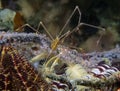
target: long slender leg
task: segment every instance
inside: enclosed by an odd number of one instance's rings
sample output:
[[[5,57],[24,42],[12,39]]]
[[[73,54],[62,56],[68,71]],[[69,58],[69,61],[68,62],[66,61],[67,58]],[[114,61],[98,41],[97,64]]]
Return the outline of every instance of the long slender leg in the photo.
[[[60,37],[62,33],[68,24],[75,13],[77,10],[79,14],[78,26],[80,23],[81,17],[81,13],[79,7],[77,5],[68,19],[63,27],[60,32],[58,36],[59,37]]]
[[[30,25],[29,24],[25,24],[17,29],[15,30],[18,31],[26,27],[26,26],[30,28],[34,31],[39,34],[39,29],[41,25],[43,28],[49,36],[51,39],[52,41],[53,39],[53,38],[49,32],[48,31],[46,27],[41,20],[38,25],[37,29],[36,29]]]
[[[35,28],[28,24],[25,24],[15,30],[16,31],[18,31],[24,29],[25,27],[29,27],[30,28],[37,33],[39,33]]]
[[[81,26],[85,25],[86,26],[92,27],[103,31],[104,32],[105,32],[105,28],[99,27],[100,26],[95,26],[90,24],[82,23],[81,22],[78,26],[78,28]],[[103,35],[102,33],[96,43],[96,46],[98,46]]]

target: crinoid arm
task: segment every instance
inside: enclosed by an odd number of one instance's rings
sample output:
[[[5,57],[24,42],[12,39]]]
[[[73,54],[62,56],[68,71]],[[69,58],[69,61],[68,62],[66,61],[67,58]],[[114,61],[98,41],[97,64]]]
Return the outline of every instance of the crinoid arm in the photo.
[[[68,69],[70,74],[67,73],[67,77],[57,75],[53,74],[49,74],[45,77],[47,77],[54,80],[59,81],[61,81],[61,79],[65,82],[71,83],[73,86],[73,87],[77,88],[77,91],[84,89],[80,87],[83,86],[84,86],[85,89],[83,91],[87,88],[88,89],[92,91],[96,90],[105,91],[109,91],[111,89],[115,89],[117,88],[112,88],[113,84],[114,84],[119,81],[116,79],[117,75],[119,75],[120,73],[119,71],[114,72],[116,73],[111,74],[111,76],[107,77],[103,77],[102,79],[98,77],[96,77],[93,75],[86,72],[85,71],[84,69],[78,66],[81,66],[78,64],[74,64],[76,65],[72,65],[75,67],[71,67],[67,68],[67,72],[68,71]],[[79,75],[80,77],[77,76]],[[84,71],[82,71],[83,69]],[[76,70],[76,74],[75,72]],[[72,69],[74,70],[71,70]]]
[[[20,55],[19,54],[16,49],[15,49],[11,46],[10,45],[8,46],[4,45],[1,51],[0,58],[0,84],[1,82],[0,86],[0,90],[3,91],[3,90],[6,91],[10,90],[15,91],[21,90],[26,91],[38,91],[36,90],[45,91],[53,91],[52,88],[52,86],[46,82],[44,78],[43,78],[41,73],[38,74],[37,70],[35,70],[33,66],[23,57]]]

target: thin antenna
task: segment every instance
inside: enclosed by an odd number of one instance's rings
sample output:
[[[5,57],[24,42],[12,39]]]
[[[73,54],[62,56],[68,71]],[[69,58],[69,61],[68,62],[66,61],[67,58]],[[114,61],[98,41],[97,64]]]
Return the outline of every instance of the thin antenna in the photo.
[[[59,37],[60,36],[67,25],[74,14],[78,9],[79,16],[79,18],[78,25],[79,25],[81,18],[81,14],[80,10],[78,6],[77,5],[68,19],[63,27],[60,32],[58,36]]]

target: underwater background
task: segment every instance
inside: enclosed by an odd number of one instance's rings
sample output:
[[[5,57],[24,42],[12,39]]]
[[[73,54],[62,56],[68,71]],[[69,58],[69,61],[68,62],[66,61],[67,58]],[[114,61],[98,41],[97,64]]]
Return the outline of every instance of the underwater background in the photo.
[[[120,5],[120,0],[0,0],[0,90],[3,91],[39,91],[120,91],[120,37],[120,11],[119,13]]]

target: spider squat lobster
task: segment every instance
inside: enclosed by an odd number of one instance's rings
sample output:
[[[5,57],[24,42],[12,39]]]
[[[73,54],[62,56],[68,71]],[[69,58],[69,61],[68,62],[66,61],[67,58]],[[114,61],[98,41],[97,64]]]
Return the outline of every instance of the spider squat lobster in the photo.
[[[80,10],[78,6],[75,7],[75,8],[68,19],[63,27],[60,32],[55,39],[54,39],[48,31],[46,27],[43,23],[43,22],[40,21],[38,25],[38,27],[39,28],[35,29],[28,24],[26,24],[21,27],[16,30],[18,30],[25,27],[26,26],[30,27],[30,28],[38,34],[39,34],[39,29],[41,25],[46,32],[50,38],[51,39],[50,44],[50,45],[51,51],[50,49],[51,53],[50,51],[46,58],[46,60],[49,59],[49,58],[53,52],[53,51],[57,50],[58,45],[63,43],[59,43],[62,42],[65,40],[66,36],[67,37],[74,32],[74,31],[79,30],[80,27],[84,25],[87,26],[99,29],[100,30],[106,31],[105,30],[105,29],[100,27],[88,24],[84,23],[81,22],[81,14]],[[66,27],[69,23],[71,19],[75,13],[76,12],[78,12],[79,16],[78,23],[77,21],[77,26],[70,31],[70,30],[63,34],[62,34]],[[41,58],[41,54],[39,55],[38,55],[30,61],[33,62],[37,62],[35,61],[39,59],[36,58]],[[98,45],[102,36],[103,35],[101,35],[97,42],[97,46]],[[50,60],[49,60],[45,62],[48,62],[45,64],[48,64],[46,66],[50,64],[48,63],[52,63],[48,61],[52,61]],[[43,57],[44,52],[42,55]]]

